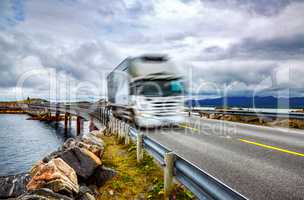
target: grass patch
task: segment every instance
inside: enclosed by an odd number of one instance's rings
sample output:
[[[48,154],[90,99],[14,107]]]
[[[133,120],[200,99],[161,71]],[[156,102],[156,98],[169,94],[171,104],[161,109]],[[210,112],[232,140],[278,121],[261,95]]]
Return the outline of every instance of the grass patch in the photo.
[[[135,145],[128,145],[117,144],[113,136],[109,137],[105,136],[103,138],[106,144],[105,153],[103,159],[103,164],[107,167],[113,168],[117,171],[118,175],[103,186],[99,190],[101,194],[98,198],[98,200],[135,199],[164,199],[163,182],[163,171],[154,161],[152,157],[145,153],[142,162],[137,163],[136,156],[136,149]],[[181,185],[175,185],[170,199],[183,200],[188,200],[195,199],[193,195]]]

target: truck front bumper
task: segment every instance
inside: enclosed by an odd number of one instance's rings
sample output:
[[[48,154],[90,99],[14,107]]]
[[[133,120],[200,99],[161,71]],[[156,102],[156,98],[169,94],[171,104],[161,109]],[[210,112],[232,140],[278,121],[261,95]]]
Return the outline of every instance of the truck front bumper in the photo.
[[[141,115],[135,117],[136,123],[137,126],[142,127],[146,127],[148,128],[165,126],[174,125],[179,125],[179,124],[184,122],[185,121],[185,117],[182,115],[166,116],[158,117],[150,115]]]

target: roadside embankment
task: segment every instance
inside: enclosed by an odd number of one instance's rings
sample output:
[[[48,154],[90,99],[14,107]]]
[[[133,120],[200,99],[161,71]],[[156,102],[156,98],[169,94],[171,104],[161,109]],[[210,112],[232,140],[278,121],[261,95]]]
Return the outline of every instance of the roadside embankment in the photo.
[[[251,124],[269,126],[274,126],[287,128],[291,128],[304,129],[304,120],[292,119],[281,119],[279,118],[275,119],[264,117],[258,116],[260,117],[250,116],[231,115],[227,114],[209,114],[211,115],[206,115],[207,118],[212,119],[222,120],[229,121],[244,123]]]
[[[163,169],[155,163],[152,157],[145,153],[141,162],[137,163],[136,152],[136,145],[127,145],[117,142],[117,138],[114,136],[104,136],[102,137],[106,144],[103,160],[104,165],[109,166],[117,171],[117,176],[107,182],[100,190],[100,196],[97,200],[136,199],[164,199]],[[169,199],[186,200],[195,199],[192,193],[179,184],[175,184],[172,189]]]

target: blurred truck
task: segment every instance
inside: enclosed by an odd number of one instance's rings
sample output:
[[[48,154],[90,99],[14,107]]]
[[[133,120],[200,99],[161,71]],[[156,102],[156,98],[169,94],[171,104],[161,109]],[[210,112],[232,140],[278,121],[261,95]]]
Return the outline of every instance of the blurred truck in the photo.
[[[185,120],[183,111],[184,105],[184,87],[183,78],[178,72],[177,66],[165,55],[144,55],[137,57],[129,57],[124,60],[108,75],[107,79],[108,99],[114,116],[128,121],[133,123],[139,127],[155,127],[171,125],[177,125]]]

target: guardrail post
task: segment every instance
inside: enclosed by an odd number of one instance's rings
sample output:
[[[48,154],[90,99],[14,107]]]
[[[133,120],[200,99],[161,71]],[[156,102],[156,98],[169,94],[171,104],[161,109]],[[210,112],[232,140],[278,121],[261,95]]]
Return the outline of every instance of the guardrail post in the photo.
[[[129,145],[130,143],[129,129],[127,124],[124,125],[125,139],[125,145]]]
[[[118,122],[116,118],[114,118],[114,128],[116,137],[118,137]]]
[[[119,144],[121,144],[122,136],[121,130],[120,126],[121,124],[119,120],[117,120],[117,137],[118,135],[117,142]]]
[[[115,136],[114,132],[115,134],[115,130],[114,127],[115,129],[114,124],[114,118],[112,118],[111,123],[111,131],[114,136]]]
[[[114,136],[116,135],[113,133],[115,133],[114,126],[114,118],[112,118],[111,123],[111,131]]]
[[[174,157],[174,153],[172,152],[167,152],[169,153],[165,153],[164,158],[165,163],[164,174],[164,193],[165,197],[168,197],[170,193],[172,186],[173,179],[173,175]]]
[[[112,127],[113,134],[116,138],[117,135],[116,134],[116,121],[114,117],[113,118]]]
[[[101,108],[97,109],[99,110],[99,118],[101,122],[102,125],[104,125],[103,113],[103,109]]]
[[[143,135],[140,133],[138,133],[137,136],[137,149],[136,147],[137,151],[137,162],[140,162],[143,158]]]
[[[123,140],[124,138],[124,134],[122,128],[122,123],[123,122],[119,121],[119,130],[120,136],[120,140]]]

